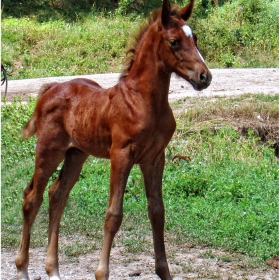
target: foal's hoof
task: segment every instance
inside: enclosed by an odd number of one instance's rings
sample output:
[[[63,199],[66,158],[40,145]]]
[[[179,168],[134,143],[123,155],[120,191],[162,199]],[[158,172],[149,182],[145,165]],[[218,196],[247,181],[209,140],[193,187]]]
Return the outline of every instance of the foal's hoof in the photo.
[[[18,271],[17,274],[17,280],[29,280],[28,274],[27,273],[22,271]]]

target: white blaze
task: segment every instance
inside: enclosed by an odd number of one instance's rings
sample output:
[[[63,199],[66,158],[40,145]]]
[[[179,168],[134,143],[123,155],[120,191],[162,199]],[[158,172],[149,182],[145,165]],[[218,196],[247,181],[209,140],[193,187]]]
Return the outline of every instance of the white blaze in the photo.
[[[187,37],[192,37],[192,31],[190,27],[186,25],[182,25],[184,26],[182,28]]]
[[[184,32],[187,37],[193,38],[192,32],[191,28],[187,25],[183,25],[182,28]],[[202,60],[204,63],[205,61],[201,54],[200,53],[196,47],[197,52]]]
[[[197,48],[196,49],[200,57],[205,64],[205,61],[203,57],[200,52],[199,52]]]

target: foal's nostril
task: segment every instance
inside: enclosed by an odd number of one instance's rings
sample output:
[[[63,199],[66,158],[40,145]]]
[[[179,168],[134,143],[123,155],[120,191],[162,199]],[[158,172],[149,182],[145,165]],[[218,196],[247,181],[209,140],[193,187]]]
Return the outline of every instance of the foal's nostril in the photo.
[[[207,80],[207,75],[205,73],[201,73],[199,79],[200,77],[200,81],[203,83],[205,83]]]

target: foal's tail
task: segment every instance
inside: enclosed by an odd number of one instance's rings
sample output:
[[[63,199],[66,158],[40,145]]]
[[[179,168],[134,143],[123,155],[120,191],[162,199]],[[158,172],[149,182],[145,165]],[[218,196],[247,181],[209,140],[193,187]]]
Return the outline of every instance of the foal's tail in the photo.
[[[37,107],[36,107],[31,117],[27,123],[25,125],[21,131],[21,133],[24,139],[27,139],[35,135],[36,131],[36,113]],[[40,99],[42,95],[54,85],[58,83],[48,83],[50,84],[46,84],[42,85],[38,94],[38,100]]]

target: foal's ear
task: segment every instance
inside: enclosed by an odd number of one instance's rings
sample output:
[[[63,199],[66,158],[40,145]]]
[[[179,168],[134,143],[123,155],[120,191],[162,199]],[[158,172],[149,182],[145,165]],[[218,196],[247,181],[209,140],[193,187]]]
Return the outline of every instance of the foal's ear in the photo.
[[[179,15],[183,20],[187,21],[190,17],[191,16],[194,5],[194,0],[190,0],[190,2],[183,8],[179,11]]]
[[[161,17],[162,23],[164,27],[167,27],[169,20],[171,10],[171,6],[170,5],[169,0],[163,0],[162,9],[162,13]]]

